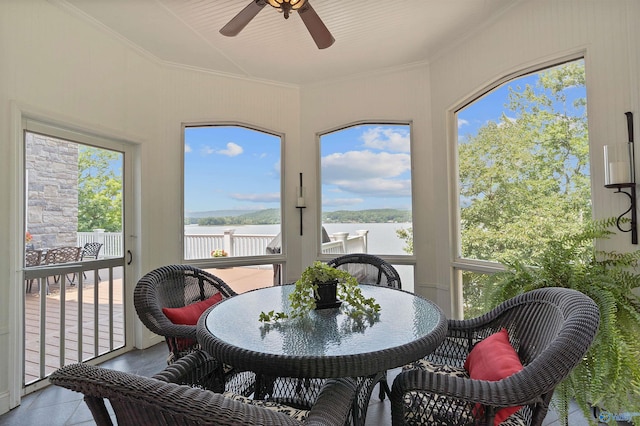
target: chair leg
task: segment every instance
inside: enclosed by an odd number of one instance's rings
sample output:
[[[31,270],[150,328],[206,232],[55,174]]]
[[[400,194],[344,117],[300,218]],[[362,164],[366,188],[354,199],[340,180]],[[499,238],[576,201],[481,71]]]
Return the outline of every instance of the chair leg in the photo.
[[[379,398],[382,402],[383,401],[385,397],[385,393],[389,398],[391,397],[390,393],[391,393],[390,389],[388,385],[387,379],[388,378],[384,377],[380,380],[379,385]]]

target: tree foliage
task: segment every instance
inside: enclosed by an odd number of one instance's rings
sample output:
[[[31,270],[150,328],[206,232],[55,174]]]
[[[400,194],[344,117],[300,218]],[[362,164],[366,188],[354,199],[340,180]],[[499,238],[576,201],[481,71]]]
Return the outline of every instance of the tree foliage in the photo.
[[[534,264],[539,259],[548,243],[560,239],[565,235],[578,232],[591,217],[589,157],[586,100],[571,93],[579,89],[584,92],[584,61],[576,61],[540,72],[535,84],[511,85],[504,112],[498,122],[489,122],[481,128],[476,135],[469,135],[459,143],[459,174],[462,257],[466,258],[508,263],[520,258]],[[465,303],[465,317],[473,317],[488,310],[486,297],[488,281],[486,275],[467,272],[463,276],[463,287]]]
[[[573,62],[540,73],[537,85],[509,87],[508,105],[499,122],[489,122],[479,130],[478,135],[468,136],[459,146],[459,177],[462,236],[462,257],[495,261],[538,257],[546,243],[581,228],[584,221],[591,219],[588,138],[585,99],[581,98],[568,105],[567,92],[585,84],[583,62]]]
[[[104,229],[108,232],[122,232],[122,194],[123,184],[121,167],[114,167],[116,161],[120,158],[118,153],[89,146],[81,146],[79,150],[78,167],[79,172],[78,179],[78,232],[90,232],[96,229]]]

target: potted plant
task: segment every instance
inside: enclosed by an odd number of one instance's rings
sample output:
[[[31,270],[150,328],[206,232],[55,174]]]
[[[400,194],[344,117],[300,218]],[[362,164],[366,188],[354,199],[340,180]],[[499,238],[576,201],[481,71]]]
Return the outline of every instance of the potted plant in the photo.
[[[221,249],[216,249],[211,251],[211,257],[227,257],[228,255],[228,254],[225,250]]]
[[[263,322],[275,321],[286,318],[303,316],[311,310],[321,308],[338,307],[343,301],[347,306],[346,311],[350,317],[359,318],[366,316],[373,316],[381,309],[373,298],[367,298],[363,295],[356,279],[346,271],[334,268],[320,261],[316,261],[304,270],[299,280],[296,281],[294,291],[289,295],[292,311],[289,315],[282,312],[261,312],[259,320]]]
[[[612,412],[640,412],[640,306],[640,298],[637,292],[640,285],[640,275],[636,270],[640,256],[640,250],[629,253],[599,251],[594,248],[594,240],[607,238],[614,233],[608,229],[616,223],[616,218],[588,222],[582,230],[549,243],[538,259],[525,259],[504,263],[507,271],[494,275],[489,298],[492,307],[518,294],[542,287],[563,287],[575,289],[591,297],[599,307],[601,318],[598,334],[584,359],[561,384],[556,390],[555,401],[560,416],[567,425],[568,407],[569,401],[575,400],[587,418],[591,417],[592,407],[599,407]]]

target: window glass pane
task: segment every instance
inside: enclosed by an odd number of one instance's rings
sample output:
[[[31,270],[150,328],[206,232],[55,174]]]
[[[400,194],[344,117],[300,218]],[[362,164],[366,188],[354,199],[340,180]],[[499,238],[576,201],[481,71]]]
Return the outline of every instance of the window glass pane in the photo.
[[[458,147],[460,226],[461,257],[489,261],[503,261],[513,259],[527,259],[537,256],[546,242],[578,228],[591,217],[591,198],[584,61],[577,60],[512,80],[471,103],[457,113],[459,133]]]
[[[406,239],[400,238],[397,232],[404,230],[407,237],[411,237],[412,217],[410,139],[410,124],[398,124],[372,123],[355,125],[320,136],[322,203],[322,223],[325,231],[322,252],[335,254],[353,252],[400,255],[410,253],[412,249]]]
[[[491,275],[469,271],[462,271],[463,293],[463,318],[468,319],[477,317],[489,311],[491,307],[486,297],[490,294],[491,286]]]
[[[49,249],[69,246],[84,247],[88,243],[101,243],[99,257],[121,257],[123,253],[122,223],[123,215],[123,153],[81,144],[49,136],[26,132],[25,137],[26,193],[26,247],[34,249]]]
[[[219,259],[243,256],[254,256],[280,253],[281,212],[280,208],[281,174],[281,137],[268,133],[240,126],[212,125],[184,128],[185,151],[184,156],[184,260],[201,259]]]
[[[253,266],[207,268],[206,271],[220,278],[238,294],[255,289],[271,286],[280,282],[280,278],[275,276],[280,273],[281,265],[277,264],[273,265],[251,265]]]

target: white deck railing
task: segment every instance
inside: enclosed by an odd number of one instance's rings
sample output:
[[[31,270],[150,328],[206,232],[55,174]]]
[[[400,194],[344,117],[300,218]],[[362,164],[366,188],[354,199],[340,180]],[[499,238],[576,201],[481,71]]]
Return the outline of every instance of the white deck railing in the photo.
[[[213,250],[222,249],[230,256],[255,256],[267,254],[266,248],[277,235],[259,234],[235,234],[235,230],[231,229],[221,234],[197,234],[185,235],[184,241],[185,259],[201,259],[210,257]],[[348,232],[340,232],[330,235],[331,241],[322,244],[322,254],[367,253],[367,230],[357,231],[355,236],[350,236]],[[100,253],[100,257],[122,257],[122,233],[98,231],[92,232],[77,232],[77,238],[78,246],[82,247],[86,242],[101,242],[103,246]]]

